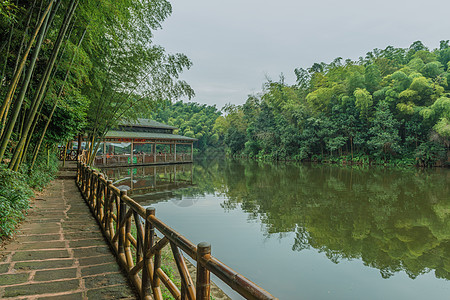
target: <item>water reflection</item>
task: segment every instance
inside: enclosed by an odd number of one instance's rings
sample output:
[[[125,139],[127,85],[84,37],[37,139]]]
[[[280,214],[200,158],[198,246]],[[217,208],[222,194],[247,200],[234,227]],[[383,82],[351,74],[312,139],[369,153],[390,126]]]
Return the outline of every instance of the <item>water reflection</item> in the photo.
[[[239,209],[245,211],[250,219],[259,221],[266,236],[276,235],[283,239],[294,237],[292,251],[314,249],[325,254],[331,261],[338,263],[342,260],[360,259],[366,265],[379,270],[383,279],[403,270],[411,279],[433,270],[437,278],[450,279],[450,203],[449,194],[450,172],[446,169],[424,171],[415,169],[403,170],[305,165],[273,164],[225,160],[212,162],[201,162],[194,165],[186,182],[166,186],[166,190],[171,192],[161,200],[173,199],[194,201],[201,195],[218,193],[226,199],[221,205],[224,210],[229,211]],[[149,191],[144,198],[146,203],[159,201],[154,182],[169,184],[158,175],[149,175],[147,180]],[[138,200],[140,196],[135,188],[139,182],[134,183],[133,198]],[[119,182],[124,184],[132,178]],[[177,180],[182,177],[177,174]]]
[[[193,187],[193,168],[192,164],[182,164],[178,165],[152,166],[143,166],[130,168],[126,167],[114,168],[106,168],[102,170],[109,180],[112,180],[115,186],[122,190],[126,190],[128,195],[140,203],[145,206],[164,201],[172,200],[176,203],[181,206],[189,204],[184,201],[181,196],[180,191],[189,187]]]
[[[325,253],[329,259],[336,263],[343,259],[361,259],[365,265],[379,269],[382,276],[386,278],[403,269],[411,279],[434,269],[436,277],[450,279],[450,207],[449,190],[450,174],[449,170],[433,170],[429,171],[347,168],[328,166],[301,166],[230,162],[224,168],[224,183],[222,191],[229,199],[222,204],[227,209],[235,209],[238,204],[254,218],[260,218],[268,235],[286,232],[296,232],[293,250],[300,251],[304,249],[313,248]]]

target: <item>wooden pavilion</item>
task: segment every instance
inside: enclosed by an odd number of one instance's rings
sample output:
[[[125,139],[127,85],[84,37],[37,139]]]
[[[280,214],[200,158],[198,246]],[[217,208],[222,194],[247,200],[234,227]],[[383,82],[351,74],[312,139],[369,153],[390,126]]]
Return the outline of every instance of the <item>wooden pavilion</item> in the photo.
[[[138,119],[136,123],[124,122],[115,129],[108,131],[95,156],[94,165],[102,167],[114,166],[141,165],[171,164],[178,163],[189,163],[193,162],[193,144],[197,139],[180,135],[174,134],[174,130],[178,128],[147,119]]]

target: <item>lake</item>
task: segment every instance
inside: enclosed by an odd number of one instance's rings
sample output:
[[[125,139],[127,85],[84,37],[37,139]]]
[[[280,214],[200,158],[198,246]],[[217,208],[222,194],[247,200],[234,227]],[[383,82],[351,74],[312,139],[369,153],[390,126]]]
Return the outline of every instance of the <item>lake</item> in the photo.
[[[205,241],[212,243],[212,254],[225,263],[281,299],[450,299],[450,169],[395,169],[294,164],[276,164],[230,160],[199,161],[191,165],[105,169],[106,176],[144,206],[156,207],[156,216],[196,244]],[[216,280],[214,281],[235,299],[239,297]]]

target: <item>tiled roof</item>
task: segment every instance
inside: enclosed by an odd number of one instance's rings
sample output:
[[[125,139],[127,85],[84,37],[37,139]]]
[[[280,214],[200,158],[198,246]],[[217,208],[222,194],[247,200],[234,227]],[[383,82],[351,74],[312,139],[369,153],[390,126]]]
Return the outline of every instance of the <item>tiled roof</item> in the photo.
[[[126,138],[147,139],[170,140],[176,140],[193,141],[197,141],[197,139],[184,136],[180,135],[163,133],[140,132],[120,131],[114,130],[110,130],[106,135],[105,138]]]
[[[119,126],[124,126],[143,127],[155,128],[170,129],[176,129],[178,128],[173,126],[167,125],[153,120],[138,118],[136,122],[132,122],[126,121],[121,122]]]

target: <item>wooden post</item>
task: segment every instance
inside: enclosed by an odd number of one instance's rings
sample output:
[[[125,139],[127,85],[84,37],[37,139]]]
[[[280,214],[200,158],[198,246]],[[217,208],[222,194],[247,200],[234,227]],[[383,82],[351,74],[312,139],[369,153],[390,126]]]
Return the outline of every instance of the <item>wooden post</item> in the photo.
[[[155,216],[155,208],[150,207],[146,209],[146,215],[144,231],[144,240],[143,253],[144,257],[143,258],[144,262],[142,276],[142,282],[141,299],[145,299],[149,297],[149,289],[151,285],[152,275],[151,257],[148,253],[148,250],[153,246],[154,242],[154,226],[150,223],[149,219],[151,215]]]
[[[193,142],[191,142],[191,163],[193,160]]]
[[[156,140],[153,146],[153,161],[155,164],[156,161]]]
[[[211,253],[211,244],[204,242],[197,244],[197,268],[196,291],[196,300],[210,300],[210,272],[203,266],[203,262],[208,259]]]
[[[118,226],[117,231],[119,235],[118,246],[118,256],[124,260],[122,261],[126,261],[124,248],[125,236],[125,226],[121,226],[125,219],[126,212],[126,208],[125,203],[123,200],[123,196],[124,196],[128,193],[125,191],[121,190],[120,193],[120,201],[119,210],[118,223],[117,221]]]
[[[97,184],[97,191],[96,195],[97,195],[95,200],[96,202],[96,206],[95,206],[97,218],[100,222],[101,212],[101,203],[103,195],[102,190],[103,190],[102,185],[103,187],[102,181],[103,175],[101,174],[98,175]]]
[[[176,143],[175,141],[174,148],[174,160],[176,163],[177,159],[176,144]]]
[[[107,237],[111,242],[112,236],[110,230],[111,214],[112,210],[112,206],[110,201],[112,196],[112,192],[110,186],[112,185],[112,181],[108,179],[106,187],[106,192],[104,200],[104,211],[103,216],[104,214],[103,225]]]

